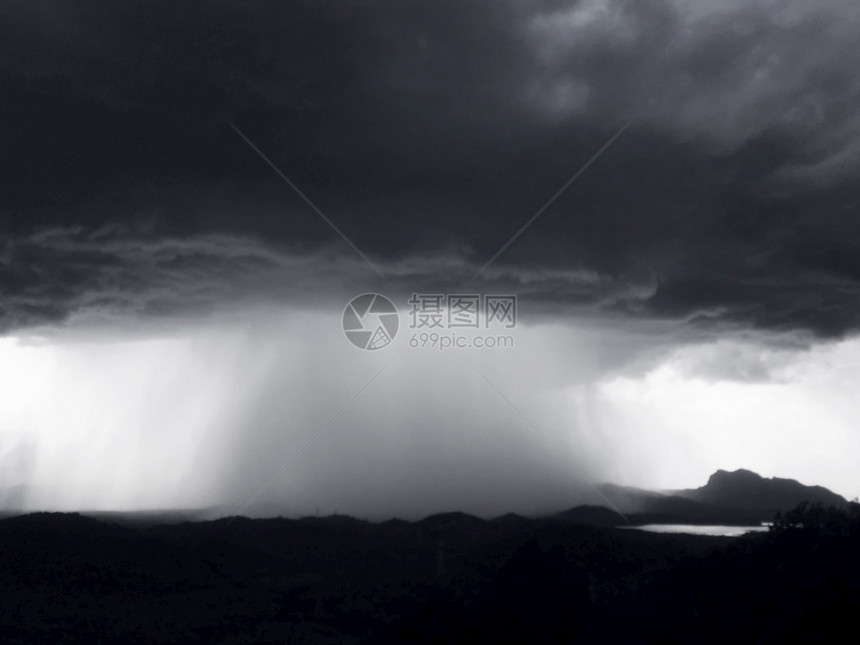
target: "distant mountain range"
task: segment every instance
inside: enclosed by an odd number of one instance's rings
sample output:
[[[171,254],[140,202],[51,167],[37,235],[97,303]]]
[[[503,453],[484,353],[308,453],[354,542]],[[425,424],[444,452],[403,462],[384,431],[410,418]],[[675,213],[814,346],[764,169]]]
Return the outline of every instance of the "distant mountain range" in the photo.
[[[777,512],[787,512],[804,501],[842,508],[847,505],[847,499],[821,486],[807,486],[793,479],[777,478],[765,478],[750,470],[740,469],[731,472],[723,470],[715,471],[704,486],[694,489],[655,491],[604,483],[600,488],[607,501],[623,514],[633,516],[635,523],[650,522],[718,523],[729,524],[758,523],[771,520]],[[569,518],[580,514],[584,520],[597,511],[573,509],[565,513]],[[605,514],[599,514],[602,519],[606,519]]]
[[[698,502],[733,508],[774,511],[779,510],[784,512],[793,508],[802,501],[821,503],[827,506],[845,506],[848,500],[822,486],[807,486],[793,479],[779,478],[765,478],[752,471],[740,469],[732,472],[720,470],[711,475],[706,485],[700,488],[673,491],[673,494]]]
[[[785,513],[805,501],[843,508],[849,503],[845,498],[821,486],[808,486],[792,479],[763,477],[752,471],[741,469],[733,471],[719,470],[712,474],[704,486],[693,489],[657,491],[613,484],[603,484],[598,487],[604,504],[578,506],[551,516],[556,519],[594,526],[614,526],[628,524],[669,523],[745,525],[771,521],[778,510]],[[133,512],[80,512],[84,515],[106,521],[139,526],[192,521],[225,516],[216,509]],[[462,526],[479,524],[484,521],[465,513],[451,512],[433,515],[417,522],[417,526]],[[20,503],[24,498],[24,487],[0,488],[0,517],[22,514]],[[521,516],[509,513],[491,521],[495,525],[510,525],[529,521]],[[390,520],[387,524],[399,523],[403,520]],[[273,518],[281,513],[271,512]]]

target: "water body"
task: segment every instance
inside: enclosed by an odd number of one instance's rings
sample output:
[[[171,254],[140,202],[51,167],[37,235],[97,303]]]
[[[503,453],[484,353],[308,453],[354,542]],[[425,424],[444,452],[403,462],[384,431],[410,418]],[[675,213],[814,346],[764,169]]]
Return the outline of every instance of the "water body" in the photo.
[[[713,536],[736,537],[751,532],[764,532],[768,530],[768,526],[744,526],[710,525],[668,524],[648,524],[646,525],[621,527],[622,528],[640,530],[658,533],[677,533]]]

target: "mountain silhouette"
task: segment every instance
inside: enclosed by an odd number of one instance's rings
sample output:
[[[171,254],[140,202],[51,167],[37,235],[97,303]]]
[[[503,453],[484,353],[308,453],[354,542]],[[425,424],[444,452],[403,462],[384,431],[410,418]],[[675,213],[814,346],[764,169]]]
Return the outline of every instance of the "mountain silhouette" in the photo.
[[[747,469],[739,469],[734,471],[718,470],[711,475],[706,485],[699,488],[673,491],[673,495],[695,501],[725,508],[762,511],[771,514],[776,511],[785,512],[794,508],[803,502],[820,503],[826,506],[845,507],[848,501],[841,496],[821,486],[807,486],[793,479],[777,478],[765,478],[758,474]]]
[[[826,507],[844,508],[848,503],[845,498],[821,486],[807,486],[793,479],[765,478],[750,470],[741,469],[734,471],[719,470],[712,474],[704,486],[693,489],[655,491],[635,487],[604,484],[599,487],[605,497],[615,508],[629,517],[632,523],[755,524],[770,520],[776,512],[787,512],[804,502],[819,503]],[[602,524],[609,518],[589,522],[590,514],[573,509],[561,515],[569,517],[577,517],[587,524]]]

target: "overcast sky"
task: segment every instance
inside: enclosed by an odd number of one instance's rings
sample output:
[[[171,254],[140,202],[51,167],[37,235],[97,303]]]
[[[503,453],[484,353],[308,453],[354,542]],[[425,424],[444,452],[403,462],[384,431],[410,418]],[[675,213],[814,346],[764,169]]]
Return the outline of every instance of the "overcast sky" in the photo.
[[[855,0],[724,2],[698,0],[494,2],[36,2],[0,4],[0,487],[30,507],[109,508],[222,505],[249,513],[338,511],[370,516],[417,516],[439,510],[543,512],[593,498],[599,481],[669,488],[701,485],[715,468],[748,468],[860,496],[857,379],[860,375],[860,115],[860,7]],[[517,294],[516,348],[439,352],[410,348],[406,302],[412,293]],[[341,314],[351,297],[366,292],[384,293],[401,309],[400,332],[391,346],[370,353],[351,346],[341,331]]]

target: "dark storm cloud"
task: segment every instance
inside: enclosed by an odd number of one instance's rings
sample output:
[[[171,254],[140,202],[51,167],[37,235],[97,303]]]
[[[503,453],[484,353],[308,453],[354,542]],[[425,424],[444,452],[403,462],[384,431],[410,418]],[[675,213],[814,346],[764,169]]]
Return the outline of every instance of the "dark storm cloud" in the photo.
[[[860,11],[851,2],[729,4],[583,1],[486,3],[424,2],[266,3],[9,3],[0,8],[0,101],[4,259],[1,279],[5,328],[58,320],[95,307],[141,315],[210,308],[238,300],[287,299],[360,288],[365,271],[338,238],[227,126],[228,119],[245,131],[361,249],[389,273],[395,290],[455,288],[477,270],[625,121],[634,125],[472,286],[520,292],[544,315],[578,310],[593,314],[666,318],[710,325],[810,330],[828,336],[858,329],[858,189],[850,183],[860,157],[856,39],[860,34]]]
[[[38,233],[0,241],[0,287],[5,295],[0,311],[0,329],[6,331],[21,327],[66,322],[70,316],[93,321],[109,319],[130,321],[137,317],[189,316],[233,310],[239,304],[255,307],[278,302],[299,309],[335,311],[366,286],[374,275],[364,261],[333,245],[309,251],[283,249],[253,238],[219,234],[200,235],[183,238],[147,237],[138,232],[102,229],[88,233],[79,228],[48,229]],[[581,311],[599,313],[602,307],[643,297],[649,289],[640,292],[625,282],[612,284],[595,273],[571,271],[543,272],[492,270],[486,272],[506,292],[528,297],[538,306],[534,313],[547,315],[558,308],[551,303],[561,294]],[[380,263],[388,281],[375,283],[403,306],[412,290],[428,294],[439,288],[439,275],[446,275],[452,290],[464,283],[476,268],[454,254],[433,253]]]

